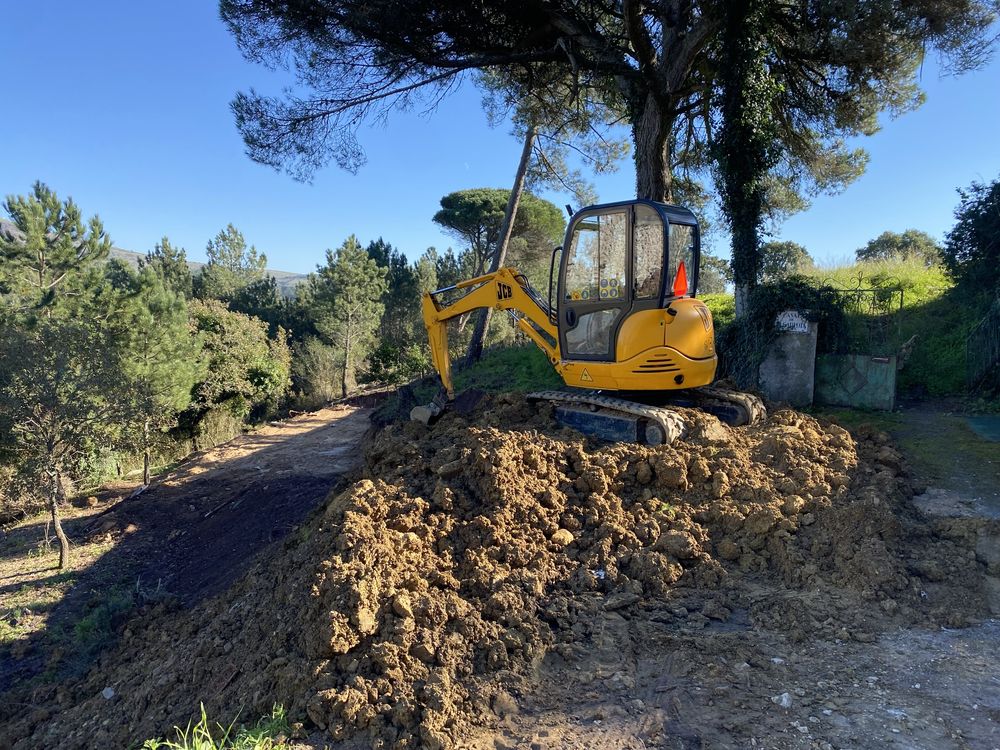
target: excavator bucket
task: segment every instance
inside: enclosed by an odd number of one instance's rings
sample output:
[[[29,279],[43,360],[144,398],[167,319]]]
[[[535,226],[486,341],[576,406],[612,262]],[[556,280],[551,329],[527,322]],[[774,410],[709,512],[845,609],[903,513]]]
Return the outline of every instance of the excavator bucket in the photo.
[[[415,406],[410,413],[410,417],[411,421],[417,421],[429,426],[436,422],[447,407],[448,400],[446,392],[442,389],[428,404]]]

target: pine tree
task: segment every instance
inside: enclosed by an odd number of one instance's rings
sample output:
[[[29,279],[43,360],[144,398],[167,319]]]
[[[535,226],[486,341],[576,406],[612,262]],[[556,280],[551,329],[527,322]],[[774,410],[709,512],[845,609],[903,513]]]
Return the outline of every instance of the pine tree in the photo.
[[[351,234],[336,251],[326,250],[326,265],[317,268],[317,273],[310,277],[311,292],[316,318],[316,326],[322,337],[339,349],[342,366],[341,394],[346,397],[353,383],[357,366],[370,351],[384,308],[382,297],[387,288],[386,268],[382,267],[363,249],[355,236]]]
[[[231,300],[238,292],[249,284],[263,278],[267,260],[266,255],[258,252],[254,246],[247,246],[244,235],[230,223],[226,228],[218,233],[206,246],[208,262],[197,279],[196,292],[200,299],[219,299],[225,301]]]
[[[60,549],[59,568],[67,568],[69,556],[69,541],[61,525],[59,506],[62,501],[62,478],[73,473],[88,449],[95,444],[110,444],[120,423],[121,405],[119,396],[123,377],[116,355],[116,345],[108,340],[106,332],[78,319],[59,316],[46,316],[31,326],[13,327],[4,334],[6,346],[0,353],[0,371],[6,374],[0,388],[0,405],[10,426],[9,441],[20,471],[43,486]]]
[[[97,216],[92,217],[85,227],[80,209],[72,200],[60,201],[56,193],[42,182],[36,182],[29,196],[8,196],[3,205],[16,229],[11,235],[0,232],[0,280],[5,278],[12,305],[17,312],[43,311],[49,316],[62,291],[78,280],[81,271],[96,261],[106,258],[111,248],[111,241]]]
[[[148,252],[144,259],[140,259],[139,263],[140,269],[149,267],[159,274],[168,288],[181,295],[186,299],[191,299],[193,295],[193,279],[184,248],[175,248],[171,243],[168,237],[164,236],[159,244],[155,245],[153,250]]]
[[[127,410],[131,431],[138,439],[143,455],[143,484],[149,484],[151,447],[156,433],[175,425],[177,414],[190,404],[193,386],[204,375],[204,365],[201,359],[201,340],[193,335],[189,329],[187,306],[183,297],[168,287],[165,279],[150,265],[140,271],[136,280],[137,291],[126,302],[123,319],[123,367],[127,389]]]

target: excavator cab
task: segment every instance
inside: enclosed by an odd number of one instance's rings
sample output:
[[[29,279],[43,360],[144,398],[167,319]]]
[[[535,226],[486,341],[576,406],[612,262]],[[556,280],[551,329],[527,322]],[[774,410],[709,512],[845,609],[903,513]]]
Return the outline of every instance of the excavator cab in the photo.
[[[550,315],[555,318],[562,363],[571,363],[567,385],[618,390],[663,390],[705,385],[713,379],[716,361],[711,317],[706,307],[694,298],[697,286],[700,248],[698,224],[693,214],[685,208],[644,200],[638,200],[588,207],[573,215],[561,252],[557,278],[550,279]]]
[[[618,334],[624,321],[634,313],[665,308],[665,301],[695,295],[699,254],[698,223],[687,209],[645,201],[632,201],[587,208],[574,216],[563,247],[558,282],[558,296],[560,344],[565,359],[614,361]]]

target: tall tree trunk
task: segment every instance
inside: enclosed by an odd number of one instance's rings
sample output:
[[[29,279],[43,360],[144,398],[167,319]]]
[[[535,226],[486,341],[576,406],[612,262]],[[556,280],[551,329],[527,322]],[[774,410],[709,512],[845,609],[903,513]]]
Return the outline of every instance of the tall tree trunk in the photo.
[[[149,485],[150,481],[150,457],[149,434],[149,420],[145,419],[143,426],[143,485]]]
[[[714,149],[721,180],[721,203],[732,233],[732,264],[735,286],[736,318],[746,316],[749,300],[760,278],[761,260],[761,235],[766,197],[764,181],[777,160],[772,102],[778,88],[768,73],[768,53],[762,28],[768,7],[767,0],[744,0],[733,4],[725,18],[721,40],[721,69],[723,73],[718,95],[721,100],[722,121]]]
[[[59,509],[61,478],[58,469],[53,469],[50,474],[51,481],[50,502],[50,506],[51,518],[55,532],[60,544],[59,569],[63,570],[68,567],[69,561],[69,541],[62,527],[60,517]]]
[[[499,243],[491,261],[489,273],[496,272],[504,263],[508,249],[519,204],[523,192],[526,174],[537,132],[537,126],[533,122],[527,127],[522,152],[500,230]],[[481,358],[486,334],[494,309],[490,307],[480,311],[469,346],[465,364],[469,366]]]
[[[635,113],[632,119],[632,127],[635,150],[634,155],[636,171],[636,197],[669,202],[673,201],[672,188],[672,175],[667,146],[673,118],[664,109],[662,103],[651,94],[646,94],[638,106],[632,105]]]

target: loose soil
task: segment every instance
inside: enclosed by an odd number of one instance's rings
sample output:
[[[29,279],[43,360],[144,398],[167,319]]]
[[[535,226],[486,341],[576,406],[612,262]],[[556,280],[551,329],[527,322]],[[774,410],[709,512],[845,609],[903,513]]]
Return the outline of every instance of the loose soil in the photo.
[[[59,551],[38,546],[46,518],[31,519],[6,532],[0,552],[0,612],[15,622],[8,640],[0,648],[0,692],[47,670],[49,676],[90,666],[89,643],[79,655],[80,620],[115,598],[111,627],[120,630],[135,604],[190,605],[221,592],[249,568],[257,553],[301,523],[311,509],[360,464],[359,446],[368,428],[369,409],[340,405],[268,425],[191,457],[136,496],[136,485],[121,484],[96,494],[93,507],[68,509],[65,526],[73,544],[70,572],[60,573],[55,567]]]
[[[980,541],[997,533],[996,521],[929,517],[916,508],[905,461],[883,432],[863,427],[853,432],[789,410],[775,411],[763,427],[731,429],[698,412],[685,412],[691,435],[669,447],[597,443],[555,423],[548,407],[538,408],[517,395],[485,400],[471,415],[449,414],[431,430],[412,423],[388,426],[367,441],[365,477],[339,493],[228,591],[181,613],[161,602],[127,625],[119,648],[105,655],[87,677],[61,687],[31,711],[6,709],[4,740],[15,747],[119,747],[184,726],[203,702],[210,716],[253,718],[282,702],[316,747],[369,748],[685,748],[996,747],[1000,710],[994,650],[966,632],[995,633],[986,601],[1000,562]],[[979,701],[962,706],[970,687],[982,690]],[[959,670],[964,692],[947,690]],[[965,651],[961,662],[939,656]]]

